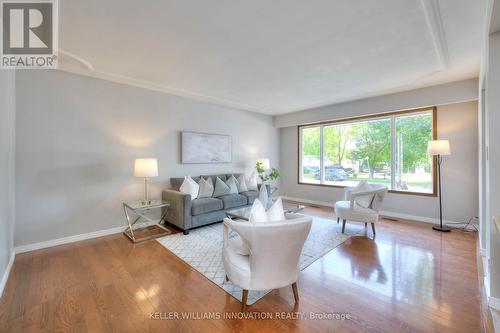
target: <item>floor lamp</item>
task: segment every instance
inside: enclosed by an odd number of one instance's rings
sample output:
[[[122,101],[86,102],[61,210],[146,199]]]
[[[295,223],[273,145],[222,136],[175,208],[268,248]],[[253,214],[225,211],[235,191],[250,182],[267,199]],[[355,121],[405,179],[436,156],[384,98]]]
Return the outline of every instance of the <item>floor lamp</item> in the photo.
[[[428,149],[427,151],[429,155],[437,157],[438,169],[438,184],[439,206],[440,222],[439,226],[433,226],[433,229],[438,231],[445,232],[450,232],[451,230],[448,226],[443,226],[442,209],[442,199],[441,176],[441,171],[442,157],[451,154],[450,149],[450,145],[448,140],[433,140],[428,142]]]

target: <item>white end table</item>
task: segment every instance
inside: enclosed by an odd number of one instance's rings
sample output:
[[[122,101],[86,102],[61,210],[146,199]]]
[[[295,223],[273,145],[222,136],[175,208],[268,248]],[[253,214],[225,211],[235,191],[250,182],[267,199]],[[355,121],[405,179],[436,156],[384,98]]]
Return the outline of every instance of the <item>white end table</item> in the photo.
[[[164,236],[172,233],[162,223],[167,212],[167,210],[170,205],[169,201],[159,200],[152,200],[149,204],[144,204],[140,201],[129,203],[123,203],[123,207],[128,225],[123,233],[133,242],[135,243]],[[137,238],[136,234],[147,228],[151,228],[151,226],[161,229],[159,233],[143,237]],[[163,210],[160,220],[155,220],[146,215],[149,212],[153,210]],[[151,224],[146,227],[134,229],[133,226],[141,220],[142,219],[150,223]],[[136,216],[134,220],[131,219],[131,214]]]

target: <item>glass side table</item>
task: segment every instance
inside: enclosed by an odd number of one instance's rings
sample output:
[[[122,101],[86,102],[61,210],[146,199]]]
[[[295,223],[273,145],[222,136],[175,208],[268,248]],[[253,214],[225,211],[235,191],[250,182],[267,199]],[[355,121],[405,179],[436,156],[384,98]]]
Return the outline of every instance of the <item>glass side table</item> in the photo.
[[[149,204],[144,204],[140,201],[129,203],[124,202],[123,207],[128,226],[123,233],[134,243],[156,238],[171,234],[171,231],[166,228],[162,223],[163,222],[170,204],[168,201],[160,200],[152,200]],[[146,215],[149,211],[158,210],[163,211],[159,220],[155,220]],[[141,228],[133,229],[134,225],[143,219],[151,224]],[[151,234],[143,236],[148,230]],[[135,215],[135,219],[132,220],[131,215]]]

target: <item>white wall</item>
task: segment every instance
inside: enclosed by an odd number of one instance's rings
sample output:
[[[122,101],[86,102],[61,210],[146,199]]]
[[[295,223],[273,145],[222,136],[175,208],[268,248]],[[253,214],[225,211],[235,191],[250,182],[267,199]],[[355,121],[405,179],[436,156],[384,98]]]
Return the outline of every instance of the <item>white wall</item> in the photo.
[[[489,159],[486,163],[486,174],[487,192],[486,196],[487,204],[487,222],[486,232],[487,254],[489,258],[489,277],[486,282],[490,284],[489,289],[492,297],[500,299],[500,236],[493,224],[493,216],[500,214],[500,106],[500,31],[489,36],[489,60],[487,72],[486,97],[486,129],[487,136],[486,143],[489,153]]]
[[[478,212],[477,153],[477,101],[438,106],[438,138],[449,139],[452,149],[452,155],[446,157],[442,166],[444,219],[452,221],[463,222],[472,217],[477,217]],[[285,196],[309,200],[333,203],[343,197],[343,189],[318,186],[297,184],[297,126],[280,128],[280,145],[281,175],[282,191]],[[388,194],[382,208],[383,211],[429,218],[439,218],[438,198],[399,194]]]
[[[15,79],[13,71],[0,70],[0,164],[0,296],[1,296],[7,277],[9,263],[13,254],[14,209],[14,162],[15,158],[14,154],[15,138],[15,95],[14,91],[15,85]]]
[[[354,117],[362,115],[366,115],[424,107],[449,104],[477,100],[478,98],[478,79],[470,79],[402,92],[363,99],[297,112],[281,115],[275,117],[275,125],[278,127],[285,127],[314,122],[346,118]]]
[[[57,71],[28,71],[19,73],[16,82],[17,93],[16,170],[17,208],[15,245],[18,246],[125,225],[121,201],[139,199],[142,194],[142,181],[132,176],[134,159],[138,157],[158,157],[160,177],[154,180],[152,192],[154,197],[159,197],[162,189],[168,187],[168,179],[175,176],[238,172],[252,169],[256,158],[269,157],[273,166],[278,166],[279,131],[273,127],[272,117],[218,106],[161,93]],[[233,135],[233,164],[184,165],[180,164],[180,132],[184,130]]]

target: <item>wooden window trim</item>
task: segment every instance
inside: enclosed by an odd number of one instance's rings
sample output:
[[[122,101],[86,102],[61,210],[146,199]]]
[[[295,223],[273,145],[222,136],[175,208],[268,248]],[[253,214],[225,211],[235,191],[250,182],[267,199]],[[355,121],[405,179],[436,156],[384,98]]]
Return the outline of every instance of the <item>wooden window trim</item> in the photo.
[[[300,132],[302,128],[326,125],[332,125],[342,123],[356,122],[361,120],[376,119],[414,113],[418,113],[422,112],[431,111],[433,120],[432,129],[432,134],[433,140],[437,140],[438,135],[437,130],[437,106],[429,107],[382,113],[356,117],[344,118],[326,121],[314,122],[303,124],[297,126],[297,185],[303,185],[336,188],[345,188],[349,186],[309,183],[301,182],[300,177],[301,153],[301,147]],[[416,192],[396,190],[388,190],[389,193],[419,196],[432,197],[437,197],[437,157],[433,157],[433,193]]]

